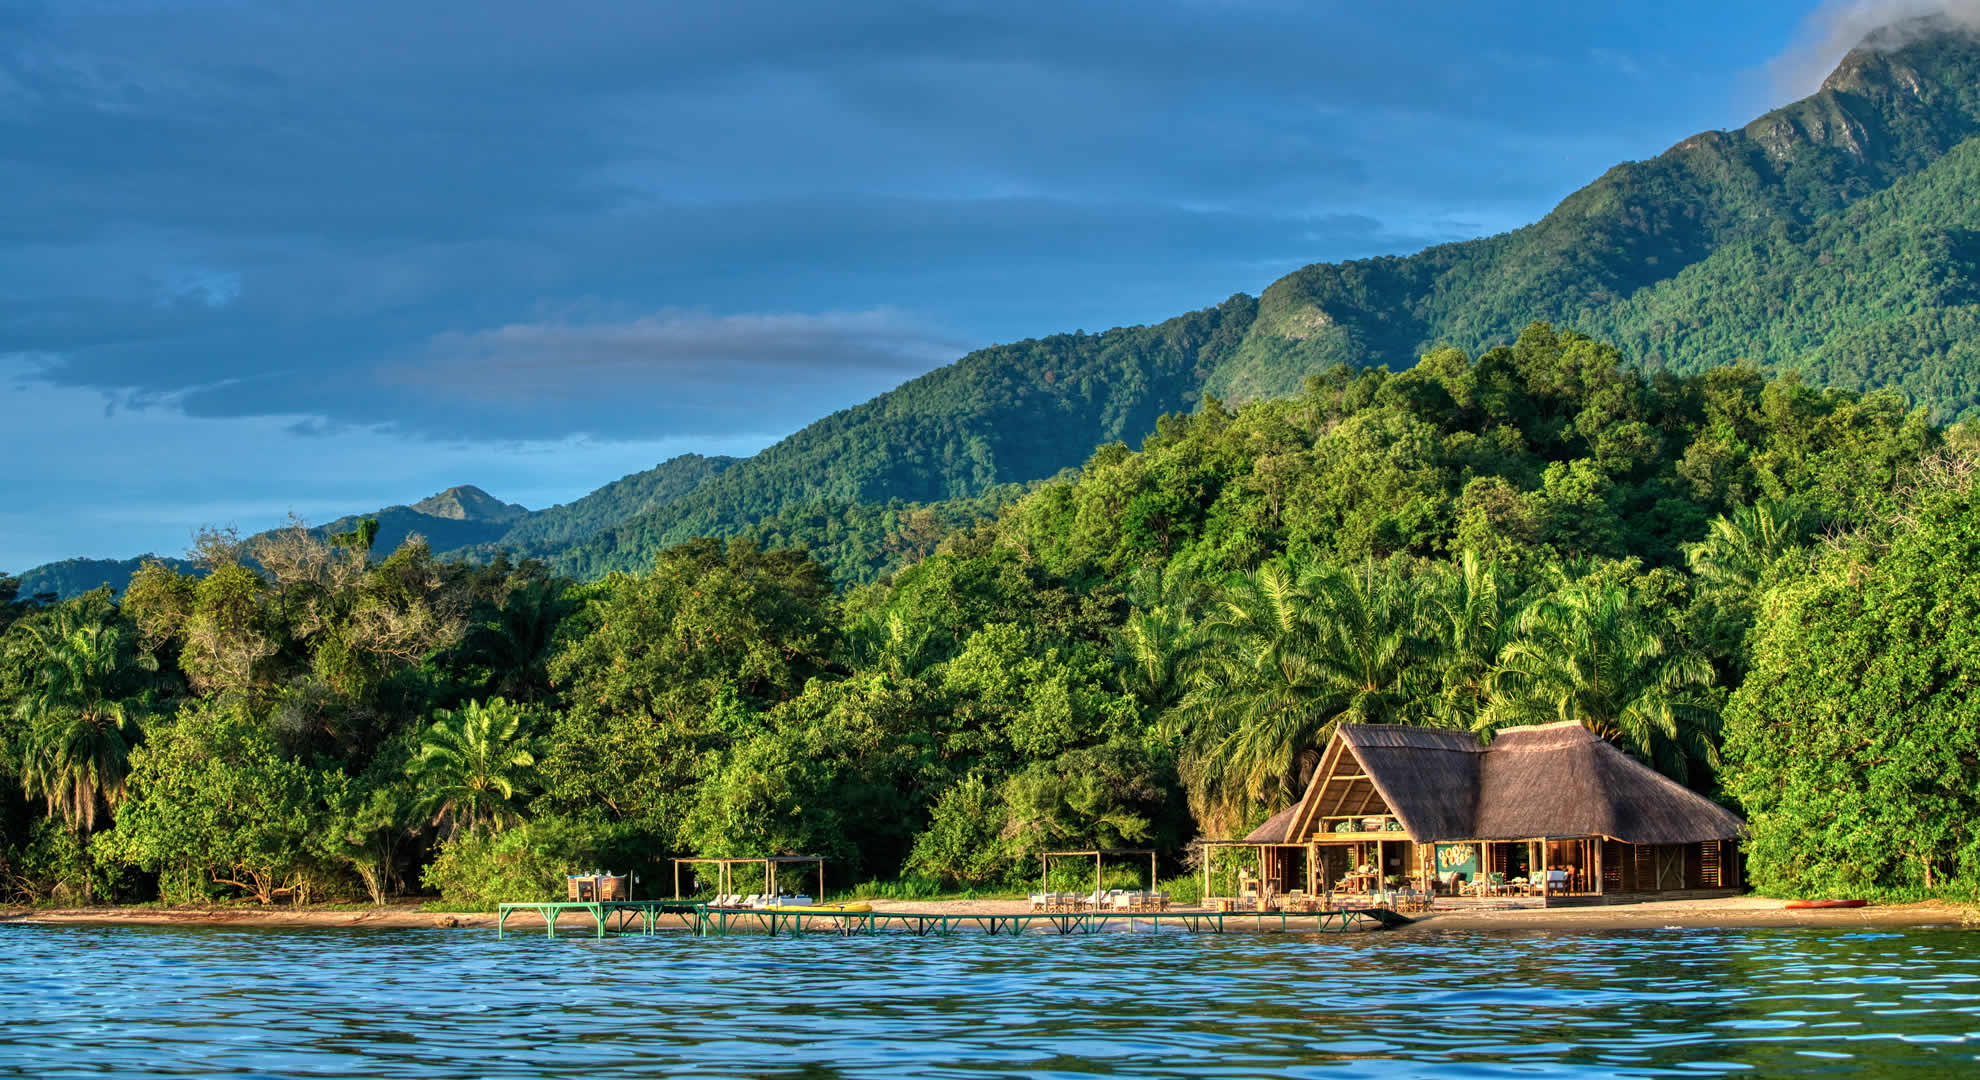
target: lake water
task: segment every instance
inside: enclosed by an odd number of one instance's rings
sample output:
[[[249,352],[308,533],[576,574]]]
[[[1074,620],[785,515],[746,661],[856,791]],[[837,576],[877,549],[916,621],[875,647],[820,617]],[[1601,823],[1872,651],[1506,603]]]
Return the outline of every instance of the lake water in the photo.
[[[1980,934],[1947,929],[1870,934],[1812,930],[1500,933],[1412,930],[1392,934],[909,938],[693,939],[681,934],[548,941],[475,930],[285,930],[0,926],[0,1075],[507,1077],[625,1076],[892,1077],[1268,1076],[1329,1077],[1673,1076],[1836,1077],[1980,1076]]]

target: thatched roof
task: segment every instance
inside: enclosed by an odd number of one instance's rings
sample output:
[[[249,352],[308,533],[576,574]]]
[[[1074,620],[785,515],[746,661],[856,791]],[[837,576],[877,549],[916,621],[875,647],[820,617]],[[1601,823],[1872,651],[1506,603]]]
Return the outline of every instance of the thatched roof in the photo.
[[[1296,803],[1274,815],[1244,838],[1246,843],[1271,844],[1279,844],[1287,841],[1287,833],[1293,819],[1300,806]]]
[[[1473,839],[1490,840],[1569,835],[1600,835],[1635,844],[1678,844],[1738,837],[1745,824],[1731,812],[1638,762],[1575,722],[1503,730],[1483,753],[1479,801]]]
[[[1387,806],[1415,841],[1464,840],[1518,840],[1552,836],[1604,836],[1635,844],[1676,844],[1738,837],[1745,825],[1736,815],[1637,762],[1575,722],[1503,730],[1489,747],[1467,733],[1388,725],[1341,725],[1337,732]],[[1284,842],[1263,835],[1276,824],[1283,838],[1291,819],[1281,813],[1247,839],[1257,842]]]
[[[1393,725],[1341,724],[1336,735],[1351,750],[1386,805],[1413,837],[1468,837],[1479,791],[1479,760],[1483,749],[1474,735],[1464,732]]]

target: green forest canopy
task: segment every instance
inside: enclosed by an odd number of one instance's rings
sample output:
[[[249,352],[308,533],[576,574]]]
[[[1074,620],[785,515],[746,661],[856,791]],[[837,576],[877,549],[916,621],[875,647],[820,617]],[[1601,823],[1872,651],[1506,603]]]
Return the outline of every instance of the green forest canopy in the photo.
[[[1,771],[6,886],[20,896],[332,898],[427,890],[470,905],[543,892],[570,866],[641,866],[673,854],[817,852],[854,874],[944,886],[1004,886],[1048,847],[1152,845],[1176,871],[1188,839],[1244,829],[1295,795],[1301,755],[1346,719],[1475,729],[1571,714],[1649,763],[1755,815],[1754,880],[1784,891],[1971,889],[1976,877],[1963,820],[1884,815],[1856,835],[1815,829],[1766,793],[1824,784],[1840,799],[1901,800],[1927,776],[1972,801],[1980,767],[1953,742],[1904,773],[1840,751],[1816,760],[1782,747],[1835,745],[1821,725],[1850,724],[1902,745],[1932,730],[1946,693],[1894,669],[1872,702],[1846,675],[1797,669],[1806,641],[1860,657],[1848,633],[1968,681],[1956,602],[1924,618],[1915,599],[1953,586],[1975,506],[1960,430],[1940,429],[1896,394],[1822,390],[1741,367],[1645,375],[1598,341],[1540,325],[1477,357],[1439,349],[1405,372],[1335,367],[1290,396],[1161,417],[1139,449],[1105,444],[1080,469],[957,515],[901,513],[880,537],[893,570],[870,584],[842,586],[810,552],[737,538],[685,540],[640,569],[581,584],[536,564],[445,562],[417,543],[374,554],[362,528],[332,539],[303,529],[201,548],[203,576],[153,563],[116,603],[102,591],[51,606],[8,602],[0,629]],[[1901,553],[1887,568],[1850,551]],[[1895,855],[1865,858],[1866,835]],[[1857,588],[1849,607],[1822,589]]]

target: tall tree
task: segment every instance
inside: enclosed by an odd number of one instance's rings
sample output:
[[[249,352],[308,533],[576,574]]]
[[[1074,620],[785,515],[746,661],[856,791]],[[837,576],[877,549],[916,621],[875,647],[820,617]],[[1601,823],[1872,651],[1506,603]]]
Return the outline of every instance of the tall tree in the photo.
[[[1687,561],[1703,588],[1749,594],[1780,557],[1805,543],[1813,524],[1813,516],[1795,502],[1784,500],[1766,500],[1736,508],[1731,515],[1720,515],[1709,524],[1706,538],[1686,548]]]
[[[1425,600],[1426,632],[1433,644],[1428,657],[1441,671],[1440,688],[1433,707],[1438,721],[1451,726],[1472,727],[1489,699],[1491,681],[1501,653],[1516,631],[1521,603],[1511,583],[1496,565],[1472,550],[1466,550],[1456,566],[1444,568],[1430,577]]]
[[[1511,726],[1574,721],[1677,779],[1688,779],[1698,766],[1716,767],[1716,715],[1705,695],[1715,676],[1705,658],[1682,647],[1668,618],[1641,605],[1625,584],[1585,581],[1572,583],[1528,608],[1519,618],[1517,638],[1506,645],[1492,680],[1491,695],[1473,726],[1487,733]]]
[[[458,711],[441,710],[424,735],[410,771],[421,788],[425,808],[436,824],[447,823],[450,829],[466,828],[470,833],[498,830],[517,818],[516,799],[531,783],[536,763],[533,734],[526,729],[527,711],[499,697],[485,703],[471,702]]]
[[[28,624],[16,644],[30,671],[28,684],[16,707],[25,735],[22,780],[28,796],[45,798],[50,816],[59,816],[73,829],[86,832],[96,829],[100,811],[112,811],[124,796],[130,748],[135,741],[142,701],[130,692],[133,670],[156,670],[155,661],[130,649],[130,635],[87,597],[65,605],[44,622]]]
[[[1190,687],[1179,708],[1190,731],[1191,748],[1183,770],[1194,802],[1213,816],[1227,817],[1248,801],[1282,802],[1296,791],[1301,756],[1323,745],[1339,722],[1401,722],[1426,716],[1424,669],[1418,663],[1425,646],[1422,595],[1418,585],[1392,568],[1369,563],[1355,573],[1322,566],[1303,570],[1276,561],[1234,582],[1203,624],[1205,643],[1190,675]]]

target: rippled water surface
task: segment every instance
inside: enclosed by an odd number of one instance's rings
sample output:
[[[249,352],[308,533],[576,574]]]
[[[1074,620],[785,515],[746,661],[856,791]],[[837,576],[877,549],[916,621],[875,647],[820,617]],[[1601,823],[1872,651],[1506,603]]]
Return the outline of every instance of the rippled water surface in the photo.
[[[463,1077],[612,1076],[1500,1076],[1980,1076],[1980,935],[1954,930],[1862,933],[1805,930],[1578,933],[1400,932],[1396,934],[909,938],[693,939],[681,934],[548,941],[457,930],[267,930],[0,926],[0,1074]]]

